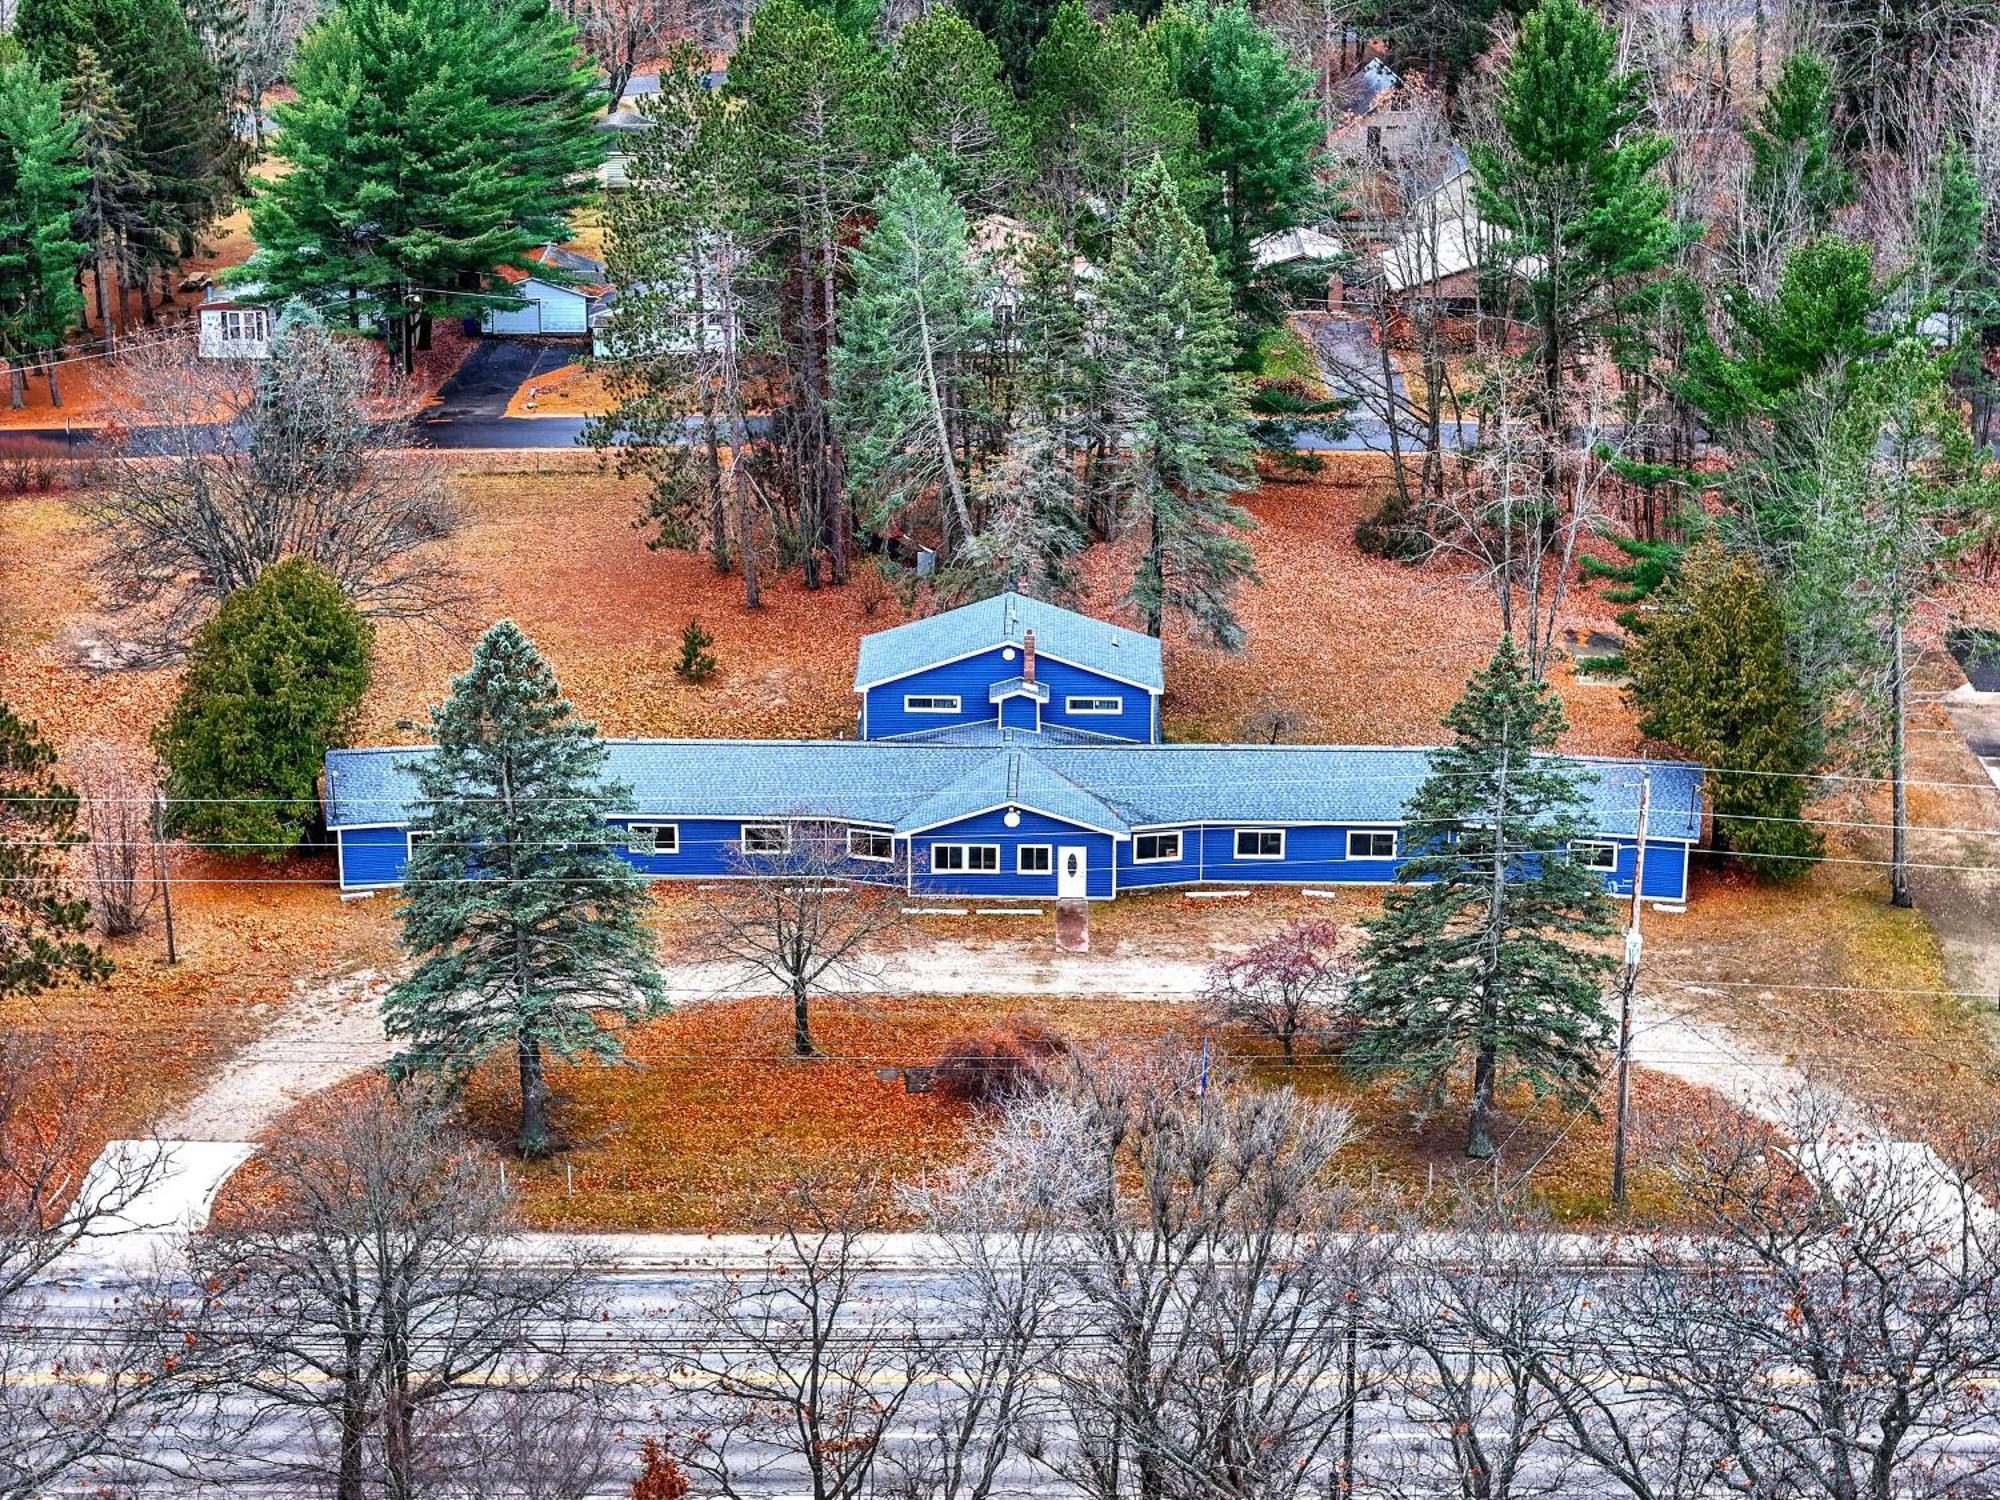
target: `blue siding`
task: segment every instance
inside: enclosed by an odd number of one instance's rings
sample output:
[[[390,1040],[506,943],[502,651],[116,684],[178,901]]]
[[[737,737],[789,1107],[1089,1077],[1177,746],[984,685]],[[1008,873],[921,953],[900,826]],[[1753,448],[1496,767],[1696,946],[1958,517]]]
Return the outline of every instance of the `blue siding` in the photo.
[[[1084,845],[1090,850],[1086,893],[1093,899],[1109,899],[1113,894],[1112,865],[1114,840],[1110,835],[1083,829],[1029,810],[1022,810],[1019,828],[1006,827],[1003,812],[997,810],[912,836],[917,868],[912,887],[916,893],[973,896],[1054,898],[1058,884],[1053,865],[1062,845]],[[995,843],[1000,849],[1000,870],[991,874],[929,873],[931,845],[938,843]],[[1016,850],[1026,843],[1052,846],[1052,869],[1048,874],[1019,874]]]
[[[866,692],[865,737],[880,739],[944,728],[956,724],[996,720],[999,709],[987,700],[991,684],[1020,674],[1022,663],[1018,649],[1010,662],[999,647],[965,659],[933,667],[873,687]],[[1152,695],[1145,690],[1040,655],[1037,663],[1037,679],[1051,690],[1050,702],[1043,707],[1042,722],[1142,743],[1153,740]],[[905,713],[902,702],[907,694],[959,696],[961,710],[957,715]],[[1123,711],[1116,715],[1068,715],[1065,701],[1070,695],[1121,697]]]
[[[399,827],[346,829],[338,832],[341,885],[345,888],[365,888],[393,884],[401,879],[407,853],[407,838],[405,830]]]
[[[1030,696],[1017,695],[1004,699],[998,706],[1000,721],[1004,727],[1038,732],[1040,724],[1040,706]]]

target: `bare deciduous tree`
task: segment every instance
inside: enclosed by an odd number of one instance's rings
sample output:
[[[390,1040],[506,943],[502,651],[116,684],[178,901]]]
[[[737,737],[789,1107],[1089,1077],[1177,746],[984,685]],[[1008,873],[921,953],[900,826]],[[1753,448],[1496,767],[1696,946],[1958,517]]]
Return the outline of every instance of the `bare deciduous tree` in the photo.
[[[165,343],[129,357],[120,372],[126,398],[113,416],[121,439],[103,490],[81,503],[97,549],[93,565],[112,608],[134,619],[136,660],[156,662],[176,655],[220,600],[284,557],[307,556],[325,566],[364,614],[449,625],[463,600],[459,582],[438,546],[459,524],[441,465],[414,449],[410,423],[371,356],[307,317],[282,320],[269,358],[245,374],[241,362],[204,360],[184,341]]]
[[[1053,1375],[1070,1436],[1045,1454],[1045,1463],[1093,1500],[1237,1497],[1276,1500],[1319,1491],[1351,1405],[1343,1372],[1348,1344],[1328,1331],[1348,1325],[1362,1260],[1353,1240],[1327,1232],[1346,1221],[1346,1203],[1329,1170],[1350,1135],[1346,1112],[1302,1100],[1290,1090],[1240,1089],[1182,1059],[1124,1066],[1071,1060],[1053,1091],[1006,1118],[997,1159],[1018,1163],[1014,1192],[1066,1230]]]
[[[757,1271],[728,1277],[690,1298],[698,1328],[691,1351],[676,1344],[661,1354],[681,1388],[682,1429],[692,1434],[679,1455],[686,1466],[724,1498],[802,1488],[816,1500],[855,1500],[868,1494],[885,1444],[924,1368],[923,1344],[891,1304],[864,1295],[871,1254],[868,1234],[882,1202],[874,1183],[842,1194],[801,1187],[778,1242]]]
[[[589,1319],[590,1262],[568,1251],[526,1261],[501,1243],[515,1227],[507,1191],[451,1121],[440,1095],[408,1088],[400,1100],[378,1087],[366,1100],[277,1144],[263,1159],[272,1206],[203,1243],[196,1261],[215,1285],[232,1361],[232,1391],[251,1402],[267,1440],[248,1462],[265,1477],[327,1486],[341,1500],[383,1495],[398,1500],[444,1488],[456,1493],[498,1460],[520,1495],[530,1476],[547,1496],[582,1493],[564,1485],[592,1468],[590,1453],[537,1448],[536,1436],[560,1427],[568,1443],[605,1431],[585,1418],[592,1375],[580,1347]]]
[[[93,911],[105,936],[124,936],[143,930],[159,890],[158,842],[154,823],[156,782],[132,768],[98,755],[79,767],[76,778],[87,838],[82,853]]]
[[[673,41],[686,34],[690,18],[687,0],[561,0],[560,10],[576,29],[580,45],[605,73],[606,90],[614,108],[640,65],[661,59]]]
[[[854,854],[853,838],[887,839],[835,824],[801,819],[770,825],[756,836],[764,841],[733,852],[727,878],[707,892],[691,938],[692,950],[706,959],[719,960],[781,984],[792,1000],[794,1051],[803,1058],[816,1052],[810,1026],[810,999],[830,982],[872,974],[871,948],[895,922],[895,908],[862,882],[877,880],[895,868]]]
[[[170,1434],[174,1416],[194,1399],[195,1388],[181,1378],[193,1368],[185,1339],[205,1323],[199,1304],[188,1308],[172,1295],[167,1272],[142,1271],[125,1293],[56,1306],[43,1278],[66,1254],[91,1252],[121,1230],[170,1229],[129,1223],[135,1205],[168,1167],[163,1148],[110,1153],[90,1171],[102,1118],[114,1100],[83,1060],[18,1033],[0,1031],[0,1500],[28,1500],[70,1489],[88,1474],[101,1481],[137,1466],[169,1467],[176,1453]]]

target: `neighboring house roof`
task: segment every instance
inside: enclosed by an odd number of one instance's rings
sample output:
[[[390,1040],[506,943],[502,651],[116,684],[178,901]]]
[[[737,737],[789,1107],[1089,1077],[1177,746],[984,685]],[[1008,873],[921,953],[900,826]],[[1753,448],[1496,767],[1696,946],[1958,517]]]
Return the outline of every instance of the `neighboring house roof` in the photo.
[[[1020,646],[1027,629],[1035,630],[1039,653],[1156,692],[1165,690],[1160,643],[1147,635],[1008,590],[978,602],[868,635],[861,639],[854,686],[857,691],[936,665],[1005,645]]]
[[[617,132],[638,132],[651,128],[652,120],[645,114],[636,110],[618,109],[608,113],[596,122],[596,128],[602,131]]]
[[[1369,113],[1390,96],[1400,83],[1400,77],[1379,57],[1371,57],[1360,69],[1332,86],[1331,97],[1354,118]]]
[[[967,243],[970,251],[987,262],[996,277],[1006,286],[1018,288],[1025,284],[1029,255],[1042,238],[1038,231],[1020,219],[996,212],[985,215],[967,225]],[[1072,270],[1080,281],[1094,281],[1101,276],[1100,269],[1080,254],[1072,259]]]
[[[1118,835],[1145,826],[1272,823],[1388,824],[1402,821],[1404,805],[1430,768],[1430,750],[1409,748],[1245,745],[1007,746],[876,741],[608,740],[607,780],[632,787],[632,805],[616,812],[673,818],[822,818],[886,825],[905,833],[1011,803]],[[1590,833],[1635,837],[1641,778],[1651,774],[1650,837],[1695,842],[1701,832],[1701,768],[1684,763],[1570,756],[1593,779],[1586,787]],[[420,748],[332,750],[326,758],[325,810],[332,828],[408,823],[417,791],[412,763],[430,752]]]
[[[611,289],[602,261],[550,243],[529,252],[526,258],[535,264],[556,272],[558,277],[547,284],[574,291],[588,300],[600,298]],[[496,267],[496,274],[511,286],[536,278],[531,270],[515,266]]]
[[[1421,214],[1412,228],[1379,252],[1384,289],[1399,293],[1459,275],[1477,268],[1497,235],[1475,208],[1473,172],[1463,153],[1455,150],[1442,177],[1426,196],[1435,206],[1434,223]],[[1540,271],[1541,261],[1525,256],[1510,266],[1515,275],[1532,276]]]
[[[1333,236],[1312,228],[1297,228],[1258,237],[1251,242],[1252,259],[1259,268],[1295,262],[1337,259],[1345,253],[1343,242]]]

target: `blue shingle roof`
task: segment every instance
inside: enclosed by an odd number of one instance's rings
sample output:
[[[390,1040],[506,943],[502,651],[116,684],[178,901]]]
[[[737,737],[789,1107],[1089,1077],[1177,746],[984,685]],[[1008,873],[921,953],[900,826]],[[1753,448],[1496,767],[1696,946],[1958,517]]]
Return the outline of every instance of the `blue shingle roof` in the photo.
[[[608,740],[608,778],[632,786],[635,806],[617,811],[664,817],[821,817],[902,827],[930,826],[935,808],[962,809],[957,816],[1013,801],[1082,824],[1122,832],[1136,827],[1201,823],[1394,823],[1429,766],[1427,749],[1328,746],[975,744],[897,741]],[[1592,831],[1613,837],[1635,835],[1641,776],[1651,772],[1650,836],[1697,842],[1701,826],[1700,768],[1684,763],[1574,757],[1595,778],[1586,790]],[[332,750],[326,758],[326,811],[331,828],[406,823],[417,789],[407,762],[427,752],[416,749]]]
[[[1021,645],[1025,630],[1034,629],[1038,652],[1155,692],[1165,691],[1160,642],[1147,635],[1008,590],[975,603],[867,635],[860,642],[855,681],[856,692],[944,662],[1003,645]]]

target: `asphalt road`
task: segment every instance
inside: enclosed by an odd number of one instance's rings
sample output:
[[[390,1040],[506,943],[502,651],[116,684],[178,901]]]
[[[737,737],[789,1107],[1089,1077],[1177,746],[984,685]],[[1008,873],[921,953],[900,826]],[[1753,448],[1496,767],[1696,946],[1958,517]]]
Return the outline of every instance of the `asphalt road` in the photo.
[[[496,372],[479,377],[482,390],[467,389],[453,398],[449,382],[441,394],[446,403],[430,410],[417,424],[421,443],[434,449],[461,451],[555,450],[577,447],[587,419],[575,416],[504,416],[505,395],[494,409],[489,385],[502,377]],[[95,433],[89,428],[0,429],[0,456],[55,447],[77,457],[96,451]],[[1356,417],[1350,424],[1350,430],[1337,438],[1309,429],[1299,434],[1298,449],[1310,452],[1387,452],[1387,425],[1373,417]],[[1460,430],[1447,429],[1445,447],[1454,450],[1477,440],[1477,424],[1467,421]],[[752,432],[762,435],[766,418],[751,418]],[[1405,435],[1405,451],[1418,448],[1413,436]],[[525,373],[506,388],[509,395],[527,377]]]

